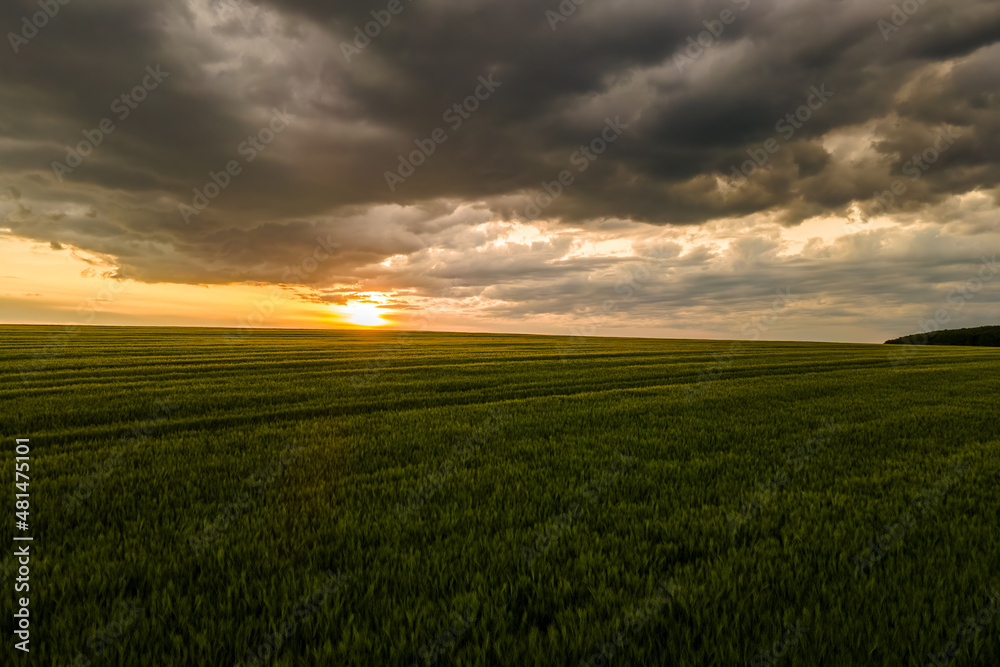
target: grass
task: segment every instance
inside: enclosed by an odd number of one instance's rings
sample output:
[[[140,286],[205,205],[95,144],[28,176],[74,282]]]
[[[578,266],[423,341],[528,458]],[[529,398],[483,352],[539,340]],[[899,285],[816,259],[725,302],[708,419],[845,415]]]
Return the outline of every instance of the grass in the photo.
[[[857,665],[923,665],[955,643],[953,665],[1000,665],[1000,571],[1000,424],[996,417],[1000,351],[980,348],[923,347],[891,363],[887,346],[804,343],[693,341],[385,332],[255,331],[233,344],[232,331],[205,329],[84,328],[53,340],[63,328],[2,326],[0,412],[4,421],[3,478],[13,516],[14,438],[31,438],[31,652],[18,661],[41,665]],[[1,559],[3,633],[12,644],[12,558]]]

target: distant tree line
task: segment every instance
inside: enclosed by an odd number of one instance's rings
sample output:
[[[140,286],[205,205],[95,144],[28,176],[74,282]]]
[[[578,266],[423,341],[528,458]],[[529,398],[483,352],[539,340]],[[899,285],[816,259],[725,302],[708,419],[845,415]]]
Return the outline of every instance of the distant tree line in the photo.
[[[920,334],[914,334],[886,341],[886,344],[915,345],[942,345],[975,346],[1000,347],[1000,326],[984,326],[980,327],[934,331]]]

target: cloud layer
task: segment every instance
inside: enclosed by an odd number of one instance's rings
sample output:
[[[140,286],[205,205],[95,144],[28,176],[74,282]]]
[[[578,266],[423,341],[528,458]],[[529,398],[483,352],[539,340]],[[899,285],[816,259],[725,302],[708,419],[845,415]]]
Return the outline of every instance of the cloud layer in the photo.
[[[913,287],[973,270],[983,251],[995,250],[1000,152],[1000,6],[992,0],[884,4],[860,0],[723,0],[689,3],[492,0],[392,0],[371,2],[193,0],[143,4],[117,0],[71,1],[42,22],[36,1],[14,0],[0,8],[9,44],[0,50],[1,223],[12,235],[105,256],[125,279],[178,283],[300,283],[315,289],[312,298],[337,304],[370,290],[397,293],[396,307],[411,308],[450,289],[451,304],[486,318],[575,317],[591,311],[606,280],[655,250],[671,249],[662,265],[670,280],[635,297],[634,318],[649,323],[747,310],[749,299],[793,283],[830,305],[829,318],[874,290],[903,309],[937,298]],[[856,220],[856,237],[792,244],[784,231],[814,220]],[[312,257],[319,245],[332,257],[290,279],[288,270]]]

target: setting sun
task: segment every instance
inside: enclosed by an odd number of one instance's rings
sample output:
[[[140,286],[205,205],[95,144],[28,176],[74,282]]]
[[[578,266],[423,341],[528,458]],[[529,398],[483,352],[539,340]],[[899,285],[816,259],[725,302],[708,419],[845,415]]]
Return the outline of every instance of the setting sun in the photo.
[[[376,299],[380,297],[369,297],[370,300],[360,301],[355,300],[349,301],[346,305],[336,307],[344,321],[352,325],[371,327],[382,326],[391,323],[382,317],[383,312],[380,308],[380,304]],[[385,301],[384,296],[380,300]]]

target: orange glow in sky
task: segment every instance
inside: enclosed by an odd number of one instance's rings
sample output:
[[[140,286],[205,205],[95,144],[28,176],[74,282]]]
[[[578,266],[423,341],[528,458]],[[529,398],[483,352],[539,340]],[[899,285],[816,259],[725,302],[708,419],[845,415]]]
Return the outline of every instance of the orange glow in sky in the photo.
[[[90,254],[69,249],[54,250],[47,245],[16,238],[0,232],[0,321],[7,323],[123,325],[162,325],[166,319],[172,325],[267,328],[375,327],[394,323],[381,317],[392,312],[379,306],[388,301],[388,296],[380,293],[359,293],[344,306],[331,306],[299,298],[301,290],[283,289],[273,286],[239,284],[203,286],[166,283],[147,284],[131,280],[115,281],[102,275],[115,270],[114,265]]]

